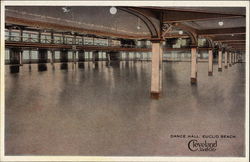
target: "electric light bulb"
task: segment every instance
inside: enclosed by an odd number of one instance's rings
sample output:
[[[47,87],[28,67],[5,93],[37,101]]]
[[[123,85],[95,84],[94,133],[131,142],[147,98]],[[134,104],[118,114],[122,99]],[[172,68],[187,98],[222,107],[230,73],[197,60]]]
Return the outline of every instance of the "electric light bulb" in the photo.
[[[182,29],[180,32],[179,30],[179,34],[182,35],[183,33]]]
[[[218,24],[219,26],[223,26],[224,24],[224,22],[223,21],[219,21]]]
[[[117,11],[116,7],[111,7],[110,9],[110,13],[113,14],[113,15],[117,13]]]

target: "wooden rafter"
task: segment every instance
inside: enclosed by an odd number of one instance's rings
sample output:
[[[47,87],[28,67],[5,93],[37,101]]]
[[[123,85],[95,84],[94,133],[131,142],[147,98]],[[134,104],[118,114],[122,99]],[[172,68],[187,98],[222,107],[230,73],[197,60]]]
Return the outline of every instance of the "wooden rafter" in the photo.
[[[168,23],[171,22],[180,22],[191,21],[208,20],[214,19],[229,18],[233,18],[244,17],[244,15],[227,14],[211,13],[198,12],[186,11],[179,11],[169,10],[165,10],[164,12],[164,16],[163,21]]]
[[[30,20],[18,18],[12,17],[7,16],[5,19],[6,23],[10,23],[24,25],[35,27],[37,27],[47,29],[51,29],[65,31],[72,31],[81,33],[94,34],[104,36],[116,37],[120,38],[133,39],[150,39],[150,36],[136,35],[119,34],[115,33],[108,32],[95,30],[86,29],[78,27],[71,26],[45,22],[41,21],[34,20]]]
[[[200,30],[199,29],[198,34],[203,36],[216,35],[222,35],[237,34],[245,34],[246,32],[246,28],[244,27],[240,27],[236,28],[222,28],[216,29]]]
[[[245,35],[236,35],[234,36],[228,35],[224,36],[219,36],[213,37],[213,41],[218,41],[223,42],[234,41],[238,40],[243,41],[245,40]]]

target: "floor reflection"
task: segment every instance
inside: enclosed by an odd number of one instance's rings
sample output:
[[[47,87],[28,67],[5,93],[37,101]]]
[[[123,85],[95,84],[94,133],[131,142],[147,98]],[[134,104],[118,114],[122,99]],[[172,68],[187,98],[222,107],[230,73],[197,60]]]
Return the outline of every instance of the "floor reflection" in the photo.
[[[85,66],[84,62],[79,62],[78,65],[79,70],[80,69],[84,69],[85,67]]]
[[[11,65],[9,66],[10,70],[10,73],[19,73],[20,68],[18,67],[21,65]]]
[[[69,69],[68,68],[68,63],[61,63],[60,65],[60,69],[65,70]]]
[[[39,72],[43,71],[47,71],[47,64],[43,63],[39,63],[38,66],[38,71],[41,71]]]
[[[75,68],[71,68],[71,63],[63,63],[45,64],[48,70],[41,73],[35,69],[41,67],[34,63],[15,67],[13,65],[5,68],[5,147],[6,155],[48,155],[111,156],[238,156],[244,156],[245,100],[245,66],[237,64],[222,72],[214,71],[213,77],[207,76],[207,63],[198,63],[198,83],[196,87],[190,86],[190,62],[177,63],[163,62],[163,91],[160,100],[150,100],[151,62],[138,61],[94,62],[78,62]],[[187,149],[187,143],[189,139],[171,139],[170,134],[235,134],[237,138],[229,141],[218,138],[218,151],[213,153],[207,152],[192,152]],[[11,74],[11,68],[18,68],[19,73]]]

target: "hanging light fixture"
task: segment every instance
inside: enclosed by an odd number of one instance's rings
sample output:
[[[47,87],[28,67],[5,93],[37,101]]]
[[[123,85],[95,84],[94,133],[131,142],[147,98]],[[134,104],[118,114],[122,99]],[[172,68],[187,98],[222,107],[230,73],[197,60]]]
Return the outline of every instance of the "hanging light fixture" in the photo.
[[[183,33],[182,29],[181,31],[180,29],[179,34],[182,35]]]
[[[110,7],[110,13],[113,15],[117,13],[117,8],[115,7]]]
[[[140,23],[140,19],[138,17],[137,28],[139,31],[141,28]]]
[[[219,21],[218,24],[219,26],[223,26],[224,24],[224,22],[223,21]]]

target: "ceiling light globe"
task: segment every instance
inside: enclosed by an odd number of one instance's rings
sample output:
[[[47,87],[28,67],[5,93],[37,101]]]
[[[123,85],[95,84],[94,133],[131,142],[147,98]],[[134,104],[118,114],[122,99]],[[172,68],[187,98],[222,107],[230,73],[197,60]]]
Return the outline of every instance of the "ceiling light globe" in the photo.
[[[224,24],[224,22],[223,21],[219,21],[218,24],[219,26],[223,26]]]
[[[110,13],[114,15],[115,14],[117,13],[117,8],[115,7],[111,7],[110,9]]]
[[[179,34],[182,35],[183,33],[182,29],[180,32],[179,30]]]

